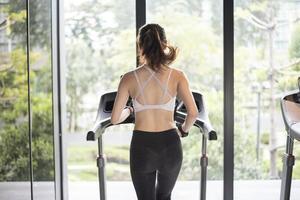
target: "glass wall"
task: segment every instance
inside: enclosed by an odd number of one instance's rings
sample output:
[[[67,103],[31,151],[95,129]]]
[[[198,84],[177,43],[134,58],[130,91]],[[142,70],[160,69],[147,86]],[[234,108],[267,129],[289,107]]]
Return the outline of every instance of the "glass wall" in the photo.
[[[0,3],[0,153],[0,199],[31,199],[32,194],[34,199],[54,199],[54,168],[53,145],[52,113],[51,50],[51,0],[30,1],[29,20],[30,25],[29,36],[30,40],[27,41],[27,28],[26,1],[10,0],[1,0]],[[30,61],[30,83],[28,86],[27,67],[27,62],[28,54]],[[33,185],[33,192],[31,195],[31,175],[32,175]],[[27,42],[29,42],[30,47],[29,55],[27,49]],[[30,101],[28,97],[28,87],[30,90]],[[32,162],[30,163],[30,155],[32,155]],[[32,133],[32,139],[28,136]],[[31,166],[33,174],[30,174]],[[30,102],[30,108],[28,102]]]
[[[93,1],[85,0],[77,2],[65,0],[64,10],[65,20],[66,74],[67,95],[66,100],[67,105],[66,122],[68,129],[67,138],[68,164],[69,198],[74,199],[98,197],[98,181],[96,161],[97,153],[97,142],[86,142],[86,133],[93,126],[101,94],[110,91],[115,91],[122,74],[136,67],[135,1]],[[222,1],[208,1],[204,0],[199,2],[187,1],[179,1],[171,5],[166,1],[147,1],[147,23],[153,22],[161,24],[166,30],[167,38],[180,49],[179,56],[173,66],[185,71],[189,78],[192,88],[202,93],[208,109],[210,118],[214,127],[218,133],[218,141],[210,141],[208,150],[209,162],[208,176],[210,181],[208,187],[208,199],[222,199],[223,157],[223,141],[222,137],[223,127],[223,100],[223,74],[222,70],[223,42],[222,34],[223,30]],[[105,167],[107,179],[107,186],[108,198],[117,199],[131,199],[136,198],[129,171],[129,145],[131,138],[132,125],[122,125],[109,128],[104,135],[104,151],[107,162]],[[183,140],[185,159],[179,179],[179,188],[175,189],[175,198],[181,198],[195,193],[199,194],[200,167],[199,163],[201,138],[197,129],[193,127],[192,133],[187,139]],[[198,195],[192,195],[191,199],[198,199]],[[192,190],[184,190],[185,186]]]
[[[52,58],[51,17],[51,0],[31,0],[30,3],[30,60],[30,71],[31,75],[30,79],[31,101],[32,125],[32,155],[33,177],[33,195],[34,199],[44,199],[55,200],[54,189],[54,144],[53,137],[52,98]]]
[[[172,65],[172,67],[177,68],[185,72],[189,80],[191,89],[203,94],[204,101],[212,124],[218,134],[218,141],[208,141],[208,178],[207,199],[223,199],[223,194],[222,190],[223,186],[223,120],[223,100],[223,1],[217,0],[211,1],[207,0],[195,1],[175,1],[171,4],[166,0],[159,0],[157,1],[147,1],[146,19],[146,23],[159,23],[165,30],[167,39],[171,45],[178,47],[179,51],[178,57]],[[174,198],[183,199],[199,199],[199,183],[200,177],[201,135],[198,128],[192,126],[189,136],[181,140],[184,152],[183,163],[178,179],[174,189]]]
[[[235,177],[235,199],[251,199],[259,197],[259,199],[279,199],[280,189],[280,181],[282,169],[282,158],[286,139],[286,133],[281,114],[280,105],[280,99],[284,93],[297,88],[297,78],[300,73],[299,50],[300,42],[299,38],[300,30],[299,16],[300,10],[300,1],[247,1],[235,0],[234,14],[235,18],[234,37],[235,35],[235,77],[234,81],[235,89],[234,95],[235,99],[235,153],[235,167],[234,171]],[[300,179],[300,167],[294,167],[293,179]],[[295,145],[295,155],[300,155],[298,144]],[[291,199],[297,199],[292,189]]]
[[[97,110],[101,94],[116,90],[122,74],[136,67],[135,4],[135,0],[127,1],[120,0],[108,1],[92,1],[88,0],[78,1],[64,0],[65,36],[66,74],[66,79],[67,135],[66,143],[67,149],[69,199],[99,198],[97,167],[96,163],[97,151],[97,142],[86,142],[86,133],[92,127],[97,114]],[[125,191],[130,195],[125,197],[131,199],[135,197],[134,189],[131,181],[129,167],[129,147],[133,125],[113,126],[106,130],[103,140],[104,148],[104,152],[106,156],[107,162],[105,167],[107,180],[107,198],[112,199],[125,199],[121,192],[115,192],[116,190]]]
[[[13,1],[2,1],[0,9],[0,58],[0,135],[0,153],[0,199],[8,199],[12,197],[16,199],[30,199],[31,195],[30,184],[29,140],[28,137],[29,133],[28,128],[28,105],[27,90],[28,92],[26,61],[27,63],[26,52],[26,5],[24,0],[14,4]]]

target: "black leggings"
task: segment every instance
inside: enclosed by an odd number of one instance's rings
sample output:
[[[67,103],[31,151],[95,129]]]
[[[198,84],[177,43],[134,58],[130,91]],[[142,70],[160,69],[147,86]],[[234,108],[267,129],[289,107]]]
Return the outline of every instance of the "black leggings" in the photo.
[[[130,168],[131,176],[138,200],[170,200],[172,191],[181,168],[183,156],[180,136],[177,133],[175,128],[174,128],[158,132],[151,132],[136,130],[133,131],[130,147]],[[157,174],[157,183],[156,180],[156,172]]]

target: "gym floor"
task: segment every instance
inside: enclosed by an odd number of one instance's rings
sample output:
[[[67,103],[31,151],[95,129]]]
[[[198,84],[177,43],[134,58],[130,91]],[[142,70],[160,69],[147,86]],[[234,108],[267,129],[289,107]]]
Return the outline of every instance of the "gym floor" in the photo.
[[[280,191],[280,180],[264,180],[266,181],[258,180],[259,181],[253,180],[249,181],[235,181],[235,200],[275,200],[279,199]],[[75,200],[90,199],[95,200],[99,199],[98,182],[69,182],[69,200]],[[133,186],[130,181],[107,181],[107,198],[110,200],[135,200],[136,198]],[[178,181],[176,184],[172,194],[172,199],[177,200],[185,199],[192,200],[199,200],[199,181]],[[0,182],[0,199],[7,200],[11,199],[18,200],[25,199],[26,194],[22,192],[22,188],[26,191],[30,185],[29,183],[19,182]],[[48,195],[54,192],[53,182],[35,182],[34,185],[35,190],[34,195],[36,199],[53,200],[48,198],[54,195]],[[223,200],[223,190],[222,192],[223,185],[222,181],[208,181],[207,199],[212,200]],[[292,182],[291,196],[290,200],[296,200],[300,195],[300,180],[296,180]],[[17,193],[14,191],[20,191]]]

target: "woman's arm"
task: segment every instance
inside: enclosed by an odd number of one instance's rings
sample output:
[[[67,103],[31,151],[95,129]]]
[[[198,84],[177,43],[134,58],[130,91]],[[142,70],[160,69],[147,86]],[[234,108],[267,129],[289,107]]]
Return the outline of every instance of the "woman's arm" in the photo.
[[[116,121],[112,121],[111,119],[112,124],[118,124],[122,122],[127,119],[132,112],[133,112],[131,107],[129,107],[131,108],[127,107],[123,109],[119,118],[120,119]]]
[[[187,115],[185,120],[183,124],[182,123],[182,128],[184,132],[188,132],[195,122],[198,115],[198,109],[195,102],[194,98],[191,91],[189,87],[189,83],[187,77],[184,72],[181,72],[179,79],[179,82],[177,86],[177,91],[178,97],[182,100],[184,104],[187,109]]]
[[[117,124],[123,122],[130,114],[130,110],[127,108],[125,108],[127,102],[129,97],[129,74],[127,73],[124,75],[123,75],[121,79],[119,84],[117,93],[116,98],[114,102],[113,108],[111,116],[111,123],[113,124]]]

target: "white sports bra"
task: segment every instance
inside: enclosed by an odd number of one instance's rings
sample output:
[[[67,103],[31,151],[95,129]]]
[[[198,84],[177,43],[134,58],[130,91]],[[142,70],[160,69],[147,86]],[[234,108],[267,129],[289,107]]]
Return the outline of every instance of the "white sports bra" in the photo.
[[[172,97],[168,91],[168,84],[172,70],[172,67],[171,69],[167,80],[166,85],[163,85],[155,75],[155,71],[154,71],[147,67],[145,67],[151,74],[149,78],[145,81],[143,85],[142,86],[137,75],[136,70],[134,70],[134,74],[136,78],[140,91],[132,101],[133,101],[133,105],[135,112],[137,112],[148,109],[163,109],[169,111],[174,111],[176,96]],[[143,104],[142,104],[137,101],[137,97],[141,94],[144,102],[145,103],[145,99],[143,90],[152,77],[154,77],[157,81],[161,87],[163,89],[164,89],[162,97],[162,100],[166,93],[172,98],[166,103],[160,104]]]

